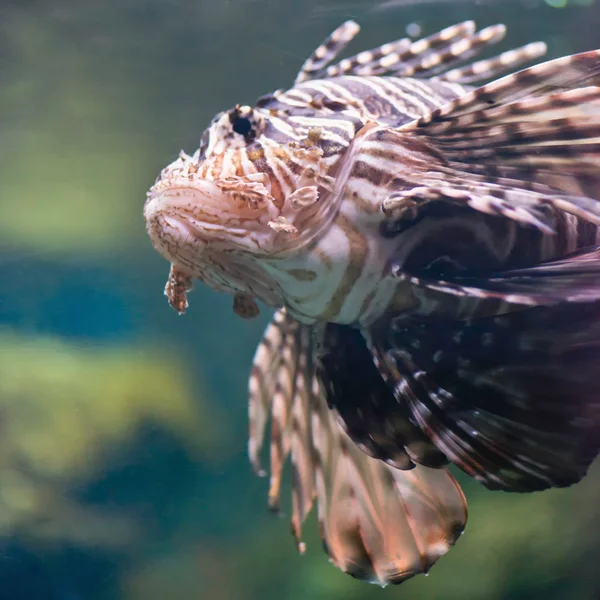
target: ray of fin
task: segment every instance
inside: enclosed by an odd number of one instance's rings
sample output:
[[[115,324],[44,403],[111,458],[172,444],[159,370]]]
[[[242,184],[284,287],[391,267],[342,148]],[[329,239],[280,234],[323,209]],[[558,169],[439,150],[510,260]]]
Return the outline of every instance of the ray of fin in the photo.
[[[479,31],[475,31],[475,25],[471,20],[463,24],[451,27],[439,33],[414,43],[405,56],[400,56],[395,67],[388,72],[393,75],[399,77],[431,77],[444,72],[458,63],[466,61],[478,54],[485,48],[502,40],[506,33],[506,27],[500,24],[487,27]],[[427,47],[426,51],[423,47]]]
[[[462,320],[428,317],[398,317],[384,327],[368,332],[369,344],[388,383],[393,388],[398,401],[407,405],[415,422],[419,425],[452,462],[490,488],[524,492],[571,485],[583,477],[599,451],[600,405],[600,383],[597,373],[600,356],[600,302],[584,304],[563,304],[530,308],[484,319]]]
[[[280,368],[280,353],[283,349],[285,334],[292,329],[291,325],[286,327],[283,313],[277,313],[268,326],[256,350],[249,380],[249,392],[250,396],[249,409],[249,442],[248,451],[250,460],[255,472],[261,476],[265,474],[260,461],[260,455],[264,441],[264,435],[267,422],[271,410],[276,383],[275,376]]]
[[[365,142],[372,146],[377,143],[387,151],[396,153],[403,152],[411,159],[411,171],[399,163],[395,180],[389,175],[389,195],[381,202],[386,219],[381,228],[391,235],[405,229],[431,211],[432,207],[446,205],[461,209],[472,209],[484,214],[503,217],[520,224],[535,228],[545,234],[554,234],[560,214],[567,213],[594,224],[600,223],[600,144],[584,143],[600,124],[600,114],[597,120],[592,115],[587,122],[580,120],[568,140],[567,125],[563,133],[564,141],[560,139],[559,124],[555,122],[541,123],[523,127],[522,137],[516,133],[512,144],[503,128],[482,131],[482,148],[467,149],[458,139],[456,149],[450,149],[451,142],[428,137],[424,146],[403,130],[396,131],[383,128],[372,129],[365,136]],[[504,169],[501,149],[494,155],[493,140],[484,141],[486,135],[506,138],[509,170],[498,173],[497,163]],[[509,169],[513,157],[522,157],[521,163],[556,163],[553,170],[517,167],[515,172]],[[542,140],[548,136],[551,129],[556,133],[556,143],[545,144]],[[485,174],[489,164],[491,173]],[[473,163],[466,162],[471,155]],[[454,157],[457,162],[449,162]]]
[[[382,75],[430,77],[437,76],[441,79],[454,83],[470,83],[484,80],[544,54],[546,49],[543,43],[529,44],[521,48],[504,53],[499,56],[446,72],[457,63],[466,61],[502,40],[506,30],[504,25],[494,25],[476,32],[474,21],[467,21],[451,26],[429,36],[415,41],[405,37],[344,59],[335,64],[331,64],[358,33],[360,28],[354,21],[347,21],[335,30],[313,53],[304,63],[295,81],[295,85],[311,79],[330,78],[345,75]]]
[[[355,22],[350,20],[343,23],[330,34],[313,52],[304,62],[295,80],[294,86],[304,81],[319,78],[319,74],[341,53],[360,30],[360,26]]]
[[[485,86],[399,129],[399,133],[418,138],[435,150],[444,164],[421,179],[419,191],[414,196],[465,204],[489,214],[499,214],[547,231],[552,228],[549,207],[598,223],[600,214],[600,66],[600,50],[542,64]],[[398,198],[401,204],[410,191],[401,191]]]
[[[268,413],[275,403],[268,400],[284,389],[289,396],[284,403],[288,408],[285,423],[275,424],[275,430],[288,439],[283,442],[273,437],[270,443],[290,448],[292,468],[292,529],[300,550],[304,551],[301,535],[302,525],[316,497],[323,543],[333,563],[353,576],[379,584],[398,583],[416,574],[427,571],[455,542],[464,528],[467,516],[465,499],[457,483],[447,470],[417,466],[409,471],[401,471],[368,456],[358,448],[346,434],[320,392],[313,362],[312,331],[300,325],[280,310],[267,329],[255,357],[250,386],[251,423],[250,456],[256,470]],[[295,347],[286,351],[283,345],[292,343]],[[273,424],[279,419],[278,414],[272,413]],[[291,372],[294,385],[288,386]],[[283,384],[276,383],[281,376]]]
[[[314,409],[316,458],[316,477],[321,530],[325,547],[334,564],[351,575],[383,586],[389,583],[397,584],[419,573],[427,573],[435,563],[459,538],[467,517],[465,499],[457,483],[447,470],[418,466],[408,471],[395,469],[378,460],[366,456],[342,430],[323,400]]]
[[[477,122],[480,116],[477,111],[486,111],[491,108],[512,103],[527,98],[545,96],[578,88],[600,85],[600,50],[595,50],[548,61],[506,76],[481,87],[417,120],[410,129],[430,127],[429,132],[435,131],[435,124],[451,121],[455,122],[458,116],[472,115],[466,122]]]
[[[495,78],[501,74],[513,69],[518,66],[535,60],[545,55],[547,51],[547,47],[545,43],[541,42],[533,42],[518,48],[504,52],[492,58],[480,60],[465,66],[456,68],[446,72],[439,76],[434,78],[451,83],[457,83],[463,85],[468,85]]]
[[[476,50],[471,45],[477,46],[482,38],[499,39],[504,35],[505,29],[500,25],[476,33],[474,21],[465,21],[442,30],[428,37],[412,42],[408,41],[408,45],[402,44],[406,40],[399,40],[393,43],[393,49],[387,44],[371,51],[367,51],[328,67],[322,74],[326,77],[336,77],[342,75],[381,75],[392,74],[398,76],[409,76],[417,73],[434,72],[448,63],[454,63],[462,53],[474,54]]]
[[[557,211],[563,211],[590,222],[600,225],[600,202],[594,198],[564,194],[550,188],[533,190],[524,188],[516,180],[512,185],[490,182],[470,182],[468,176],[453,180],[451,176],[444,182],[424,179],[425,184],[405,191],[393,192],[383,201],[383,210],[390,222],[388,228],[401,228],[406,208],[411,206],[411,219],[417,218],[418,214],[427,211],[430,205],[444,203],[459,207],[468,207],[486,214],[499,216],[510,219],[523,225],[534,227],[543,233],[550,234],[555,233],[555,223]]]
[[[574,303],[586,303],[600,301],[600,245],[577,250],[559,260],[551,261],[527,268],[485,273],[461,273],[446,279],[441,278],[435,279],[407,274],[398,269],[398,278],[409,281],[413,286],[455,296],[474,298],[482,302],[489,300],[501,301],[507,305],[536,306],[550,306],[565,302]]]

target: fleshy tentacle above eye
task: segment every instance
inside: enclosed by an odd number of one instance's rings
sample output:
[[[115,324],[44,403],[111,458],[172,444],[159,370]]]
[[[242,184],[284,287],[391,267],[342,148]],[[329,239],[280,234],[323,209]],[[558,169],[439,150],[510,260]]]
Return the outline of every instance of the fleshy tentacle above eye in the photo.
[[[260,470],[258,458],[269,412],[272,408],[271,455],[278,457],[272,467],[270,506],[278,506],[282,458],[290,451],[292,467],[292,529],[301,551],[305,549],[301,539],[301,527],[316,497],[324,546],[335,565],[354,576],[381,585],[400,582],[416,574],[427,571],[455,542],[464,528],[467,516],[465,499],[456,481],[445,469],[434,469],[418,466],[409,471],[402,471],[370,457],[357,448],[341,427],[321,394],[315,371],[313,331],[298,324],[283,311],[278,311],[269,325],[255,356],[250,383],[250,458],[256,469]]]

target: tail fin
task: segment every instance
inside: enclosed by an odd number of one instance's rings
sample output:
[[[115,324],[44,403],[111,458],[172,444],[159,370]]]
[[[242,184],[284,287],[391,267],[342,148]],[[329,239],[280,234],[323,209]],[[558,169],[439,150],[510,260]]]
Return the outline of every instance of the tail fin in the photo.
[[[344,432],[320,392],[313,363],[312,330],[298,324],[280,310],[267,329],[255,357],[250,383],[251,436],[249,446],[252,463],[257,466],[268,413],[272,409],[272,456],[277,457],[272,467],[270,505],[278,505],[282,462],[278,459],[290,450],[292,466],[292,529],[300,550],[305,551],[301,539],[301,527],[316,497],[324,546],[334,564],[355,577],[383,585],[400,582],[416,574],[427,571],[455,542],[464,528],[467,516],[465,499],[456,481],[445,469],[429,469],[420,465],[409,471],[402,471],[370,457],[360,450]],[[277,403],[285,406],[285,410],[277,409]]]

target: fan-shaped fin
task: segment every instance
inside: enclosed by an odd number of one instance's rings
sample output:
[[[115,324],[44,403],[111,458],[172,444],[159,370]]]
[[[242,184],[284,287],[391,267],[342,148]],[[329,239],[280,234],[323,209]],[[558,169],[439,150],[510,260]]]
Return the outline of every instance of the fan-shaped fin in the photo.
[[[543,63],[490,83],[403,127],[399,130],[426,139],[436,147],[452,170],[479,176],[471,182],[495,183],[530,190],[535,183],[575,196],[600,197],[600,51],[592,51]]]
[[[474,209],[490,215],[498,215],[538,229],[545,234],[556,232],[556,214],[567,213],[595,224],[600,223],[600,87],[585,87],[521,99],[523,93],[545,91],[559,85],[557,71],[564,69],[572,85],[600,82],[600,54],[595,52],[582,55],[576,60],[563,59],[532,68],[483,88],[397,130],[373,129],[364,137],[363,146],[368,152],[398,158],[398,162],[386,164],[380,157],[380,171],[384,165],[390,193],[382,206],[389,219],[383,227],[393,233],[404,228],[403,220],[413,222],[431,203],[445,203]]]
[[[365,456],[342,430],[322,400],[315,408],[315,428],[314,432],[316,451],[315,467],[319,508],[319,518],[324,544],[334,564],[355,577],[383,585],[390,583],[397,584],[419,573],[427,573],[433,564],[455,543],[463,529],[467,517],[465,499],[456,482],[445,469],[431,469],[420,466],[408,471],[395,469],[378,460]]]
[[[427,571],[455,542],[464,528],[467,516],[465,499],[456,481],[445,469],[429,469],[420,465],[409,471],[402,471],[370,457],[356,447],[340,426],[334,411],[329,410],[319,387],[314,364],[314,331],[292,320],[284,311],[279,311],[267,329],[255,357],[250,388],[250,399],[252,420],[250,445],[252,463],[257,464],[270,397],[285,389],[291,394],[285,401],[290,418],[275,427],[287,440],[282,444],[291,450],[292,474],[292,530],[302,552],[301,528],[316,496],[324,545],[333,563],[353,576],[383,585],[400,582],[416,574]],[[294,373],[292,386],[287,385],[290,371]],[[293,344],[294,348],[285,352],[282,344]],[[277,386],[278,377],[283,377],[284,383]],[[282,445],[276,436],[271,443]],[[273,413],[274,422],[280,418]]]
[[[451,461],[489,487],[515,491],[530,491],[570,485],[580,480],[598,453],[600,440],[600,382],[597,373],[600,356],[600,302],[584,304],[566,304],[529,308],[494,317],[464,321],[429,317],[397,317],[368,332],[369,344],[384,377],[393,390],[398,401],[408,406],[412,417]]]

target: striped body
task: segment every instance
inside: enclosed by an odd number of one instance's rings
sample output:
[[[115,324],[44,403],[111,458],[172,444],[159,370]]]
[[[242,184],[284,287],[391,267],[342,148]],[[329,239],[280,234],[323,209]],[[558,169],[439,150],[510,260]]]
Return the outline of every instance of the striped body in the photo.
[[[329,229],[294,257],[274,261],[268,268],[284,291],[285,305],[290,315],[305,323],[317,321],[368,325],[391,309],[395,312],[409,310],[426,314],[453,311],[462,317],[484,314],[476,302],[460,302],[454,306],[449,305],[447,295],[421,289],[390,275],[391,260],[401,260],[414,267],[445,256],[463,268],[515,268],[546,261],[600,241],[600,230],[596,224],[561,211],[555,211],[556,227],[554,232],[546,234],[486,215],[457,210],[438,219],[433,215],[399,233],[380,235],[386,219],[381,209],[390,193],[417,189],[425,176],[443,178],[446,170],[443,157],[434,149],[409,138],[389,133],[387,126],[401,127],[469,91],[463,86],[437,81],[430,82],[408,78],[370,77],[341,77],[325,81],[310,81],[276,97],[268,106],[282,111],[305,108],[318,98],[321,105],[333,107],[352,106],[347,111],[363,125],[372,124],[373,129],[360,131],[347,155],[332,154],[336,171],[347,169],[339,210]],[[344,121],[333,130],[322,127],[323,146],[348,147],[353,121]],[[303,134],[324,120],[309,116],[294,118],[294,123],[304,127]],[[277,175],[276,165],[270,165],[270,171]],[[327,114],[340,114],[329,108]],[[501,311],[502,305],[491,309]]]

